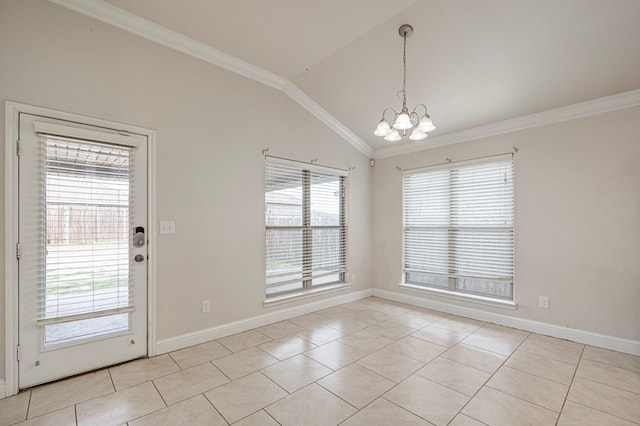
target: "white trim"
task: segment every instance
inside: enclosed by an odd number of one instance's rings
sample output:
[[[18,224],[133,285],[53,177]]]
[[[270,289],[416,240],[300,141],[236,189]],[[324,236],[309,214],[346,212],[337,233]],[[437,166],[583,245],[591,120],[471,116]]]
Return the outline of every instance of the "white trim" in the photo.
[[[607,112],[633,107],[640,105],[640,89],[630,91],[553,109],[538,113],[527,115],[493,123],[454,133],[428,138],[423,141],[410,143],[376,150],[373,155],[374,160],[411,153],[433,148],[465,142],[551,124],[590,116]]]
[[[372,296],[372,288],[358,291],[297,306],[225,324],[169,338],[159,340],[157,343],[157,354],[162,354],[199,344],[281,321],[341,304],[355,301]]]
[[[36,326],[40,327],[52,324],[59,324],[71,321],[83,320],[84,319],[98,318],[111,315],[134,312],[136,307],[133,304],[125,307],[120,307],[98,311],[78,314],[73,315],[36,319]]]
[[[178,51],[239,75],[258,82],[283,92],[362,153],[369,158],[373,155],[373,149],[290,81],[283,77],[242,60],[213,47],[155,23],[101,0],[49,0],[53,3],[119,28],[167,47]]]
[[[484,305],[506,309],[516,310],[518,306],[514,301],[510,300],[499,299],[473,294],[436,288],[401,282],[397,285],[404,290],[427,293],[460,301],[465,302]]]
[[[95,142],[102,142],[125,146],[126,147],[137,147],[138,143],[135,139],[125,134],[118,134],[106,131],[100,131],[90,130],[82,128],[35,121],[33,125],[35,132],[47,135],[74,138],[88,140]]]
[[[373,289],[373,296],[421,307],[432,309],[442,312],[458,315],[478,320],[506,326],[581,343],[630,354],[640,356],[640,341],[622,338],[614,336],[601,334],[584,330],[575,329],[548,323],[480,310],[433,300],[401,293],[378,289]]]
[[[102,0],[49,0],[53,3],[116,27],[174,50],[181,52],[237,74],[281,91],[288,81],[282,77],[226,53],[220,50],[136,15]]]
[[[18,302],[16,245],[18,228],[16,164],[17,160],[16,149],[18,114],[22,113],[52,117],[61,120],[80,122],[84,124],[121,130],[147,137],[148,143],[148,181],[147,208],[149,236],[155,239],[156,221],[155,179],[156,175],[155,152],[155,131],[134,126],[102,120],[70,113],[8,101],[5,101],[5,277],[5,391],[7,396],[18,393],[18,366],[15,352],[18,344]],[[156,317],[155,295],[156,291],[156,277],[155,246],[150,245],[149,252],[147,285],[148,297],[147,315],[148,319],[148,344],[147,351],[149,355],[155,355]]]
[[[263,307],[270,307],[296,301],[302,300],[324,294],[345,290],[351,287],[351,283],[339,283],[337,284],[324,286],[317,288],[313,288],[299,292],[291,293],[279,296],[276,296],[268,298],[263,302]]]
[[[6,390],[5,381],[4,379],[0,379],[0,399],[7,397]]]
[[[123,123],[119,123],[95,118],[73,113],[35,106],[12,101],[5,101],[7,111],[13,111],[28,114],[46,116],[50,116],[56,119],[66,121],[78,121],[82,120],[81,123],[85,125],[121,130],[130,133],[144,136],[148,136],[155,133],[155,131],[148,129]]]
[[[5,230],[5,257],[4,261],[5,271],[4,283],[5,291],[5,379],[4,383],[5,391],[4,395],[9,396],[16,394],[18,390],[18,369],[16,355],[18,343],[18,296],[17,285],[18,273],[16,253],[18,209],[17,178],[17,132],[19,105],[9,102],[5,102],[5,192],[4,196]]]
[[[156,259],[158,234],[156,203],[156,175],[157,171],[156,160],[156,132],[150,129],[147,134],[147,221],[147,234],[148,238],[147,251],[148,256],[147,261],[147,280],[148,284],[147,289],[147,348],[148,356],[156,356],[157,312],[157,289],[156,285],[157,273],[157,263]]]

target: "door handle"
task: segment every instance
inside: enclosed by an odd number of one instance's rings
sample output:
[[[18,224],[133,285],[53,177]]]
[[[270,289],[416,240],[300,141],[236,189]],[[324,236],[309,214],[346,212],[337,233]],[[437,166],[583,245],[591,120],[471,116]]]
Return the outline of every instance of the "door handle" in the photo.
[[[140,226],[136,227],[135,227],[134,231],[133,240],[133,245],[137,247],[143,247],[145,244],[145,232],[144,227]]]
[[[143,262],[144,260],[144,256],[141,254],[137,254],[134,258],[135,261],[138,262]]]

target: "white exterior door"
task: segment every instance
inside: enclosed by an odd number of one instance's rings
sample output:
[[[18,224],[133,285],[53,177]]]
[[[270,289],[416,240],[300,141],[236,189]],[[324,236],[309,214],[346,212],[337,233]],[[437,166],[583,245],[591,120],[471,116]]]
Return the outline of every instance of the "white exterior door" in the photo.
[[[126,134],[114,130],[34,115],[20,113],[19,126],[18,194],[19,222],[18,284],[19,290],[19,387],[24,388],[147,355],[147,143],[146,136]]]

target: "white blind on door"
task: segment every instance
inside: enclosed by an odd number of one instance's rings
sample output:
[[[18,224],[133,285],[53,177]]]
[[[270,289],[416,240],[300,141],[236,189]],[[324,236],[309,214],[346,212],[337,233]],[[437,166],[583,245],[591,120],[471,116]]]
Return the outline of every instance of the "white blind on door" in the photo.
[[[513,193],[513,168],[511,155],[501,158],[408,172],[403,177],[404,217],[404,264],[405,282],[441,287],[508,298],[512,296],[514,258],[513,227],[514,214]]]
[[[41,266],[42,283],[38,287],[38,324],[43,325],[109,315],[133,310],[133,296],[132,262],[130,253],[132,241],[131,216],[133,211],[134,157],[132,147],[39,133],[44,161],[43,178],[44,210],[44,240],[45,262]]]
[[[291,291],[344,280],[346,268],[345,172],[319,166],[287,161],[266,163],[265,196],[266,251],[266,276],[267,294]]]

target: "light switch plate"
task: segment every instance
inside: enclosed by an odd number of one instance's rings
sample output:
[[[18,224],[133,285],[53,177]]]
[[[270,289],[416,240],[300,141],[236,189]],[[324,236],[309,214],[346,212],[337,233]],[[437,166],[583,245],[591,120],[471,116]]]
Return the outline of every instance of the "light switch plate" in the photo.
[[[173,221],[161,221],[160,224],[160,234],[175,234],[175,222]]]

